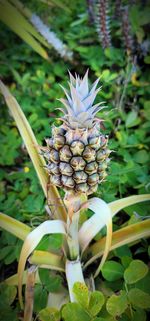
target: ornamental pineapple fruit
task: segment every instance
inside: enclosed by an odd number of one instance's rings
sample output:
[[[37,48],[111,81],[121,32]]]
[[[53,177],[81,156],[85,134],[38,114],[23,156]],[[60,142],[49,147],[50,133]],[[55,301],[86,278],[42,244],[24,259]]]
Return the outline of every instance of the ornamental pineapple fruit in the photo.
[[[88,70],[82,80],[78,75],[75,79],[70,73],[70,94],[66,89],[62,87],[66,95],[67,99],[59,99],[64,104],[62,111],[65,115],[61,119],[63,123],[60,127],[53,126],[52,131],[52,138],[46,140],[47,146],[44,150],[43,154],[47,161],[47,168],[50,178],[51,183],[62,188],[66,191],[71,191],[85,193],[88,195],[96,192],[99,183],[103,181],[107,175],[106,169],[109,158],[110,151],[107,147],[108,137],[104,135],[100,132],[100,120],[95,117],[96,113],[100,111],[103,107],[99,106],[103,103],[92,105],[100,88],[96,89],[99,79],[97,79],[89,91],[88,78]]]

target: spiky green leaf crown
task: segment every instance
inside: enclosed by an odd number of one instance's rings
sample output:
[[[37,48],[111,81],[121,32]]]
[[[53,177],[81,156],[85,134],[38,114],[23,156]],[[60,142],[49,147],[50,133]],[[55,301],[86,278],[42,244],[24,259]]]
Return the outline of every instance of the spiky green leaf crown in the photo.
[[[105,106],[100,106],[104,103],[103,102],[93,105],[95,99],[97,94],[101,88],[96,89],[97,86],[99,81],[99,78],[95,81],[90,90],[89,91],[88,76],[88,71],[87,71],[82,80],[77,74],[75,79],[70,72],[70,80],[69,84],[70,90],[70,95],[68,92],[63,86],[61,86],[64,91],[67,98],[68,99],[62,99],[64,98],[58,99],[63,103],[64,107],[65,108],[60,110],[64,113],[64,117],[63,120],[65,120],[69,126],[69,127],[74,128],[91,128],[93,125],[95,121],[95,115]]]

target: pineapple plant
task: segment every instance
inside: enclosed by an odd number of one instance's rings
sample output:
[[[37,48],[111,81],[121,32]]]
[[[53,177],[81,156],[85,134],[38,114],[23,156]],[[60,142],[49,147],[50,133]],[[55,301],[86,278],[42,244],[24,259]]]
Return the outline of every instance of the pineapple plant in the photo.
[[[88,70],[82,79],[77,74],[75,79],[70,72],[70,81],[69,85],[70,89],[70,94],[66,89],[62,87],[65,93],[67,99],[59,99],[64,105],[62,111],[65,115],[61,118],[62,122],[62,125],[58,127],[53,126],[52,131],[52,136],[50,139],[46,139],[47,147],[43,148],[42,149],[43,154],[47,161],[46,167],[50,176],[51,183],[62,188],[66,191],[73,191],[76,193],[85,193],[89,195],[96,192],[99,183],[101,183],[107,177],[107,167],[109,160],[110,151],[107,145],[109,137],[101,133],[100,126],[101,122],[100,119],[96,118],[96,114],[104,107],[101,102],[97,104],[93,105],[95,98],[101,87],[96,90],[99,80],[98,78],[89,90],[88,77]]]

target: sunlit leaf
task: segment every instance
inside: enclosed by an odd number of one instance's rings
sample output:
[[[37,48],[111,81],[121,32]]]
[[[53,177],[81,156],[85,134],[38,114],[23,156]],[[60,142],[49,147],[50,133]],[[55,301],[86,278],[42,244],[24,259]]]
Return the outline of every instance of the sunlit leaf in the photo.
[[[93,291],[95,292],[91,292],[90,297],[88,309],[90,313],[93,317],[97,315],[100,311],[101,310],[103,305],[104,305],[105,299],[103,293],[99,291]]]
[[[124,208],[132,205],[138,203],[145,201],[150,201],[150,194],[142,194],[144,195],[140,195],[130,196],[125,198],[119,199],[121,200],[114,201],[110,203],[109,202],[109,206],[112,212],[112,216],[113,216],[118,213],[118,212]]]
[[[31,228],[27,225],[7,215],[3,213],[0,213],[0,227],[4,229],[17,237],[22,240],[25,240],[26,236],[28,235],[31,230]]]
[[[2,22],[3,22],[28,44],[38,53],[45,59],[49,59],[46,51],[34,37],[36,37],[39,41],[43,43],[47,46],[47,44],[44,39],[44,37],[42,40],[42,37],[38,35],[38,33],[32,25],[26,19],[12,4],[5,0],[6,1],[1,0],[0,3],[0,18]],[[18,27],[19,24],[19,29]]]
[[[132,244],[132,242],[141,240],[141,238],[149,237],[150,235],[150,219],[128,226],[112,233],[112,242],[110,250],[112,250],[122,246],[126,244]],[[92,256],[85,264],[84,268],[91,264],[93,262],[103,254],[106,240],[106,238],[105,237],[100,240],[96,242],[88,248],[84,255],[84,256],[88,255]]]
[[[128,305],[127,295],[125,291],[120,291],[122,292],[118,295],[113,294],[107,301],[106,306],[106,308],[110,315],[114,316],[115,317],[119,316],[127,309]]]
[[[39,316],[41,321],[60,321],[61,315],[60,316],[60,311],[54,308],[49,307],[45,307],[47,308],[43,309],[39,312]]]
[[[83,321],[91,321],[91,317],[89,315],[79,304],[75,303],[69,303],[65,305],[62,310],[62,316],[65,321],[80,321],[78,320]]]
[[[5,85],[0,81],[0,89],[5,99],[9,109],[15,121],[19,131],[23,139],[27,149],[36,171],[44,192],[45,196],[47,196],[48,175],[44,166],[46,165],[44,160],[42,156],[39,154],[38,145],[38,144],[35,137],[33,132],[25,116],[16,100],[11,94]],[[51,212],[58,217],[64,219],[64,221],[66,217],[66,213],[64,205],[55,186],[51,185],[49,187],[49,204],[55,204],[55,207],[54,205],[49,208],[51,208]],[[57,211],[56,208],[56,203],[57,205]]]
[[[104,253],[100,264],[97,269],[94,276],[96,277],[99,273],[99,272],[103,265],[109,252],[110,246],[111,246],[112,230],[112,217],[111,212],[108,205],[102,200],[98,198],[93,198],[89,200],[88,204],[88,208],[94,212],[94,215],[85,222],[83,224],[79,231],[79,240],[82,251],[83,252],[91,241],[100,230],[106,225],[107,228],[107,232],[106,241]]]
[[[135,283],[141,279],[145,277],[148,272],[148,268],[146,264],[140,260],[132,260],[127,269],[125,270],[124,274],[124,278],[126,283],[131,284]],[[136,270],[136,274],[135,272]]]
[[[77,302],[81,304],[80,305],[84,308],[87,309],[89,304],[89,292],[87,286],[85,284],[78,282],[76,282],[73,287],[73,291],[75,295]]]
[[[61,256],[56,254],[44,251],[35,250],[31,256],[30,256],[29,260],[30,264],[33,264],[37,265],[41,267],[45,267],[56,270],[64,272],[65,270],[64,263]]]
[[[131,304],[134,306],[141,308],[146,309],[150,308],[150,295],[137,288],[134,288],[130,289],[130,290],[128,294],[128,298]]]
[[[18,274],[19,273],[15,274],[8,278],[3,281],[3,283],[10,285],[16,285],[17,287],[18,283]],[[22,284],[26,284],[26,276],[27,272],[26,269],[23,273],[23,275]],[[41,283],[38,272],[37,270],[36,274],[36,278],[35,282],[37,283]]]
[[[54,221],[45,221],[45,222],[41,224],[31,232],[30,232],[26,238],[21,251],[18,267],[18,293],[19,297],[20,305],[23,306],[22,297],[22,278],[25,265],[26,261],[28,257],[36,247],[44,235],[52,233],[53,234],[58,233],[66,235],[65,225],[62,221],[56,220]]]

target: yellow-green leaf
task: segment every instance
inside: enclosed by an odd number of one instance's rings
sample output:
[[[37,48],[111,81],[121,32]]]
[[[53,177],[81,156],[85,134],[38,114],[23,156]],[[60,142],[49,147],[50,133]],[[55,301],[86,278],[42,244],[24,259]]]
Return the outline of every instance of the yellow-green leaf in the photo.
[[[1,213],[0,214],[0,227],[4,229],[17,237],[22,240],[25,240],[26,236],[28,235],[31,230],[31,228],[27,225],[5,214]]]
[[[29,260],[30,264],[33,264],[38,265],[38,266],[52,269],[64,272],[65,270],[64,263],[62,257],[62,256],[50,252],[35,250],[31,256],[30,256]]]
[[[38,38],[38,40],[42,42],[40,37],[39,37],[37,32],[33,26],[25,19],[19,11],[8,2],[6,0],[5,2],[1,0],[0,3],[0,20],[4,23],[26,42],[37,52],[45,59],[48,59],[48,55],[44,48],[36,40],[34,37]],[[45,40],[44,43],[45,45]]]
[[[112,238],[112,242],[111,246],[110,251],[122,246],[126,244],[132,244],[132,242],[139,241],[143,238],[148,237],[150,236],[150,219],[147,219],[147,220],[137,223],[131,225],[114,232],[113,231]],[[85,263],[84,269],[98,258],[101,257],[104,251],[105,241],[106,243],[106,239],[105,237],[91,245],[84,254],[84,258],[88,255],[92,257]]]
[[[137,195],[131,196],[114,201],[110,203],[109,202],[109,206],[112,212],[112,216],[113,216],[117,213],[124,208],[132,205],[138,203],[145,201],[150,201],[150,194],[142,194],[144,195],[140,194],[142,195]]]
[[[127,269],[125,270],[124,274],[124,278],[126,282],[126,283],[131,284],[135,283],[145,277],[148,272],[148,268],[146,264],[140,260],[132,260]],[[136,274],[135,272],[136,270]]]
[[[23,306],[22,295],[22,280],[25,264],[28,257],[36,247],[44,235],[49,234],[53,234],[60,233],[65,235],[66,234],[65,225],[66,224],[59,220],[55,220],[51,221],[45,221],[45,222],[41,224],[31,232],[30,232],[26,238],[21,251],[18,267],[18,294],[21,307]]]
[[[19,131],[23,139],[27,149],[30,157],[32,161],[41,184],[44,192],[45,196],[47,196],[48,175],[44,166],[46,165],[44,160],[43,158],[39,153],[38,148],[38,144],[35,137],[33,132],[24,114],[16,100],[11,94],[5,85],[0,81],[0,89],[5,99],[9,109],[15,121]],[[49,200],[48,200],[51,211],[54,216],[62,219],[65,220],[67,216],[65,208],[63,203],[55,186],[51,185],[49,187]]]
[[[89,200],[88,204],[88,208],[94,212],[94,215],[89,219],[85,222],[83,224],[79,231],[79,240],[82,251],[83,254],[83,252],[91,241],[100,230],[106,225],[107,229],[107,233],[105,247],[104,253],[101,261],[95,273],[94,277],[96,277],[99,273],[106,259],[109,252],[110,246],[111,248],[112,230],[112,217],[110,209],[108,205],[102,200],[98,198],[93,198]]]

